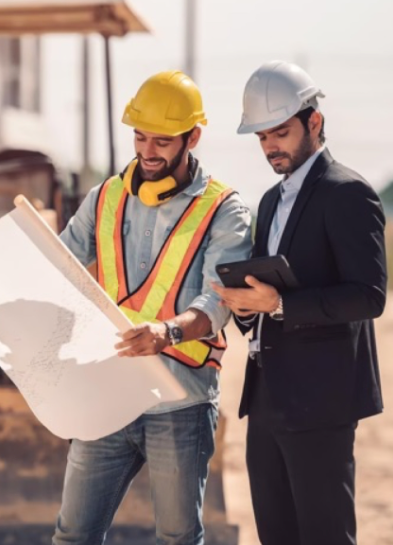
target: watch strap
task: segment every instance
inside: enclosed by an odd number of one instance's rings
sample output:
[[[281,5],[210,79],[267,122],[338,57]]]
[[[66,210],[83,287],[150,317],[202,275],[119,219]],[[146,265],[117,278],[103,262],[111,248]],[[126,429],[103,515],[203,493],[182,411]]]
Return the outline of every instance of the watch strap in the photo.
[[[283,300],[281,294],[279,297],[279,301],[277,306],[276,309],[269,313],[269,316],[273,319],[278,321],[282,321],[284,318]]]

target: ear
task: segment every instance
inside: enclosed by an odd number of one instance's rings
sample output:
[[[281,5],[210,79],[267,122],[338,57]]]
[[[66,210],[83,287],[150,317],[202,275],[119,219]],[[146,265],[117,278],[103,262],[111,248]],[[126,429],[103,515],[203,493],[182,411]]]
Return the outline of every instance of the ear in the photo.
[[[322,127],[322,120],[323,122],[322,114],[318,111],[314,110],[310,117],[309,118],[308,122],[309,130],[312,136],[317,137],[318,137]]]
[[[190,150],[194,149],[197,145],[201,136],[202,131],[200,127],[196,126],[193,130],[189,137],[188,142],[188,149]]]

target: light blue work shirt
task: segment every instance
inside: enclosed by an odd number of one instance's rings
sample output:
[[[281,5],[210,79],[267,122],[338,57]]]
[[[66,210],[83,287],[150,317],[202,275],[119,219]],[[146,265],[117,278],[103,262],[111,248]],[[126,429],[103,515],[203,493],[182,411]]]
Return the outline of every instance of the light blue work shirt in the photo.
[[[268,240],[268,256],[276,255],[288,219],[304,181],[314,163],[326,147],[323,145],[311,156],[295,171],[289,176],[281,181],[279,188],[280,190],[280,197],[278,201],[277,206],[270,228]],[[249,352],[260,352],[260,340],[264,313],[258,314],[254,314],[248,317],[242,317],[236,316],[235,318],[241,325],[252,325],[257,317],[259,318],[258,326],[256,334],[256,338],[249,342]],[[284,320],[285,318],[285,308],[284,310]]]
[[[251,216],[249,210],[236,192],[223,202],[216,213],[208,231],[191,265],[178,298],[176,312],[179,314],[189,308],[199,309],[209,317],[212,325],[212,333],[216,333],[226,325],[230,316],[229,308],[219,305],[219,297],[211,288],[211,281],[219,281],[214,267],[219,263],[243,260],[249,257],[252,245],[251,236]],[[204,193],[210,176],[202,166],[198,164],[192,184],[168,202],[156,207],[145,206],[137,197],[129,198],[126,206],[123,229],[125,256],[128,286],[131,293],[135,291],[147,277],[167,237],[193,198]],[[164,364],[168,367],[188,393],[187,398],[181,401],[161,403],[147,412],[151,413],[160,413],[208,402],[218,406],[219,396],[219,371],[213,367],[191,368],[160,354]],[[75,215],[60,236],[62,240],[74,254],[85,266],[96,260],[96,242],[95,238],[96,206],[100,186],[96,186],[89,192]]]
[[[325,148],[324,144],[296,170],[289,176],[283,179],[280,185],[280,198],[278,202],[276,211],[271,224],[268,241],[268,255],[276,255],[281,239],[282,235],[295,202],[299,192],[308,173],[316,160]]]

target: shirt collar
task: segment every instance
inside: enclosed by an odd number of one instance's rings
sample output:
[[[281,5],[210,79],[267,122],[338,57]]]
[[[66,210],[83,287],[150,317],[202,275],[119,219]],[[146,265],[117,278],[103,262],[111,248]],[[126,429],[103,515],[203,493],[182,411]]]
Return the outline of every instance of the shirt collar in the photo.
[[[325,149],[325,145],[323,145],[310,157],[295,171],[286,179],[282,180],[280,188],[282,192],[289,190],[298,192],[301,188],[306,177],[316,160],[323,151]]]
[[[182,194],[184,194],[193,197],[201,195],[205,192],[208,182],[211,177],[199,161],[196,169],[193,181],[188,187],[183,190]]]

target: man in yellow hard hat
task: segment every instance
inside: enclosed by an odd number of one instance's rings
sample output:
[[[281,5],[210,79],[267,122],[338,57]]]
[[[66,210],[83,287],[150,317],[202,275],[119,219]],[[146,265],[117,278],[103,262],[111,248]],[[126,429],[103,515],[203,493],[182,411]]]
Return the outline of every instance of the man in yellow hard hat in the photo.
[[[158,73],[146,81],[126,107],[123,122],[133,127],[136,157],[123,171],[91,190],[60,237],[85,266],[97,259],[99,283],[134,324],[116,346],[120,356],[128,357],[158,354],[187,392],[185,400],[158,404],[120,431],[96,441],[73,440],[68,458],[62,504],[52,544],[98,545],[103,543],[115,513],[130,484],[146,461],[149,468],[151,490],[155,513],[157,545],[203,545],[202,507],[209,461],[213,453],[219,391],[219,372],[226,341],[221,331],[230,315],[210,286],[216,278],[215,265],[220,262],[242,260],[248,256],[251,248],[249,211],[234,191],[211,177],[191,152],[201,137],[201,126],[207,123],[199,91],[194,82],[180,71]]]

